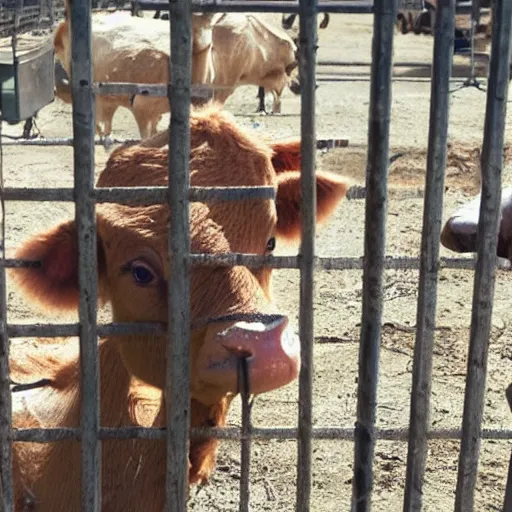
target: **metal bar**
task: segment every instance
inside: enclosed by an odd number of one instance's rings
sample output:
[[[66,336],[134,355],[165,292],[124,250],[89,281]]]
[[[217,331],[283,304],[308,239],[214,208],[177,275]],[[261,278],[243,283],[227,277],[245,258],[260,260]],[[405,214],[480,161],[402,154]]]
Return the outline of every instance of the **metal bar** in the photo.
[[[317,60],[317,66],[326,66],[357,67],[371,67],[371,61],[366,62],[356,61],[329,60],[328,60]],[[428,68],[432,67],[432,63],[428,62],[394,62],[392,67],[423,67]]]
[[[474,493],[478,468],[481,426],[484,404],[488,347],[492,316],[498,224],[500,215],[501,187],[501,174],[503,163],[504,133],[505,128],[507,96],[509,83],[509,68],[511,49],[512,3],[508,0],[496,0],[493,4],[492,41],[489,78],[487,92],[487,99],[481,162],[482,176],[482,197],[478,229],[477,260],[474,282],[471,329],[462,428],[463,436],[460,449],[455,505],[455,512],[469,512],[473,510]]]
[[[169,188],[164,186],[153,187],[132,187],[96,188],[91,191],[91,198],[98,203],[107,202],[126,204],[165,203],[169,197]],[[275,188],[270,186],[262,186],[260,187],[190,187],[188,193],[189,201],[195,202],[232,201],[237,201],[245,199],[275,199]],[[5,201],[55,201],[72,202],[75,196],[74,189],[70,188],[5,188]]]
[[[79,263],[79,296],[81,387],[81,444],[82,512],[99,512],[101,508],[101,463],[100,444],[97,438],[99,427],[99,392],[98,347],[96,327],[97,319],[97,260],[96,221],[94,195],[94,139],[95,135],[94,100],[92,89],[91,18],[89,0],[73,0],[70,15],[72,57],[71,68],[74,150],[74,183],[75,215],[78,237]]]
[[[140,84],[117,82],[98,82],[93,85],[93,93],[100,95],[134,95],[155,96],[166,97],[169,92],[167,84]],[[211,99],[214,89],[229,89],[229,86],[195,84],[191,86],[191,98]]]
[[[273,256],[269,255],[263,256],[259,255],[235,253],[221,254],[196,254],[192,253],[189,257],[191,264],[196,265],[224,266],[225,267],[241,265],[254,268],[270,267],[284,269],[299,269],[299,261],[297,256]],[[364,258],[358,257],[314,257],[315,270],[336,270],[343,271],[364,269]],[[416,257],[396,256],[385,256],[383,267],[387,270],[409,270],[420,269],[420,259]],[[451,258],[441,257],[439,261],[439,269],[457,269],[474,270],[476,261],[474,258]],[[9,268],[34,267],[38,266],[38,262],[24,260],[0,259],[0,265]],[[496,267],[503,270],[510,270],[512,265],[506,260],[501,259],[496,262]]]
[[[512,449],[509,464],[508,474],[505,492],[505,496],[504,503],[503,512],[508,512],[512,511]],[[512,384],[510,384],[506,391],[506,395],[510,410],[512,411]]]
[[[171,32],[170,65],[171,71],[169,96],[171,113],[169,132],[169,206],[170,210],[169,257],[170,276],[168,290],[169,314],[169,326],[167,356],[167,375],[165,393],[167,404],[167,425],[173,425],[167,431],[166,512],[186,512],[188,491],[188,461],[190,414],[190,268],[189,260],[190,246],[189,221],[189,175],[190,129],[189,125],[192,48],[191,5],[190,1],[175,1],[170,4],[170,28]]]
[[[75,337],[79,335],[79,328],[80,324],[76,323],[70,324],[7,324],[7,332],[10,338],[22,338],[31,337],[35,338],[62,337]],[[106,337],[115,335],[154,334],[166,334],[167,329],[165,324],[155,323],[143,323],[132,322],[128,323],[117,323],[101,324],[97,325],[97,334],[101,337]]]
[[[73,146],[73,138],[43,138],[41,139],[26,139],[6,140],[2,142],[3,146]],[[337,137],[339,138],[317,138],[317,149],[321,149],[333,147],[348,147],[350,141],[346,138]],[[137,144],[142,139],[123,139],[111,138],[107,140],[111,145],[122,144]],[[100,146],[105,146],[105,142],[99,139],[95,139],[95,145]],[[247,116],[243,114],[237,117],[244,117]]]
[[[262,0],[201,0],[192,2],[192,12],[264,12],[268,11],[280,13],[300,13],[300,6],[299,2],[272,0],[268,1]],[[339,1],[318,2],[318,6],[315,6],[315,12],[346,13],[369,13],[373,12],[373,2],[364,0],[359,1],[355,0],[343,0]],[[143,0],[139,2],[141,10],[169,10],[169,2],[164,0]]]
[[[389,133],[391,102],[392,57],[394,28],[396,17],[396,0],[376,0],[375,5],[372,50],[371,84],[368,138],[368,160],[366,182],[366,196],[363,290],[361,332],[359,363],[358,393],[352,504],[352,511],[363,512],[371,510],[371,496],[373,481],[374,427],[375,423],[382,309],[382,283],[385,243],[385,235],[387,204],[387,179],[389,160]]]
[[[430,405],[433,347],[436,319],[438,267],[444,188],[444,173],[447,155],[448,114],[450,101],[449,79],[451,73],[455,24],[455,0],[437,0],[430,111],[430,119],[421,249],[415,344],[414,348],[413,371],[409,428],[410,430],[403,512],[420,511],[422,506],[422,489],[428,448],[427,435],[430,425]]]
[[[13,429],[13,441],[18,442],[30,442],[43,443],[54,442],[69,439],[80,440],[80,429],[67,427],[55,428]],[[149,440],[166,439],[166,428],[148,428],[135,426],[118,428],[102,427],[99,431],[99,439],[118,439],[122,440],[133,439],[145,439]],[[241,429],[237,427],[203,427],[190,429],[191,438],[207,437],[228,440],[241,440],[244,435]],[[255,440],[268,440],[275,439],[292,440],[297,439],[298,433],[297,428],[289,427],[280,427],[264,428],[252,427],[251,438]],[[354,429],[350,427],[328,427],[316,427],[312,429],[312,438],[320,440],[354,440]],[[408,437],[408,429],[375,429],[375,439],[385,441],[406,441]],[[457,440],[461,438],[461,429],[441,429],[429,431],[427,439],[436,440]],[[480,438],[507,441],[512,439],[512,429],[484,429]]]
[[[239,359],[238,382],[239,392],[241,396],[242,406],[241,444],[241,463],[240,486],[240,495],[239,512],[250,512],[250,473],[251,453],[252,431],[251,414],[252,402],[250,396],[250,386],[248,370],[248,363],[246,358]]]
[[[0,500],[1,510],[8,512],[13,511],[14,502],[13,497],[12,440],[11,434],[12,416],[9,367],[9,335],[7,329],[7,306],[6,275],[5,268],[0,268],[0,465]],[[0,255],[5,258],[5,223],[6,215],[3,194],[3,155],[0,141],[0,194],[1,200]],[[0,136],[2,130],[0,121]]]
[[[315,121],[316,105],[315,88],[317,37],[317,0],[299,0],[300,42],[299,48],[300,54],[299,63],[301,82],[301,202],[300,206],[301,222],[301,243],[299,253],[300,285],[299,333],[301,349],[301,365],[299,379],[298,444],[296,502],[296,512],[309,512],[310,506],[312,473],[311,462],[312,440],[312,395],[313,373],[314,315],[313,301],[314,285],[315,233],[316,211],[316,180],[315,176],[316,158],[316,125]]]
[[[197,0],[192,2],[192,12],[258,12],[299,13],[299,2],[280,0]],[[374,7],[374,2],[365,0],[343,0],[333,1],[318,2],[316,12],[343,13],[347,14],[368,13],[373,13]],[[164,0],[139,0],[140,10],[169,10],[169,2]],[[471,2],[464,2],[457,5],[456,10],[457,14],[471,14]]]

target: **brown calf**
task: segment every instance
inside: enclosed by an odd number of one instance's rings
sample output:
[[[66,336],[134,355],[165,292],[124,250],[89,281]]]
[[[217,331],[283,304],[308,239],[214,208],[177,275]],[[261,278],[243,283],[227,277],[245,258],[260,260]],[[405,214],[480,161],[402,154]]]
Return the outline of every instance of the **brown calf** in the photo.
[[[287,384],[297,376],[300,361],[298,341],[287,326],[287,318],[281,315],[265,316],[256,321],[253,314],[276,313],[270,302],[271,268],[251,270],[241,266],[232,268],[214,267],[193,267],[191,274],[191,426],[223,426],[231,400],[237,393],[237,364],[240,353],[247,355],[250,386],[253,393],[263,393]],[[277,200],[253,200],[191,204],[190,225],[192,251],[196,253],[243,252],[263,255],[272,252],[276,239],[297,239],[300,231],[300,199],[299,144],[297,140],[270,144],[240,130],[229,115],[210,108],[191,115],[191,184],[195,186],[274,186]],[[167,322],[167,286],[169,275],[167,259],[169,210],[166,205],[129,206],[113,204],[97,205],[99,295],[102,303],[110,302],[114,321]],[[166,425],[164,388],[166,361],[166,335],[110,336],[100,342],[101,426],[114,427],[133,425],[161,427]],[[79,426],[81,403],[78,345],[76,338],[54,342],[16,343],[11,349],[11,370],[14,381],[29,382],[43,377],[51,380],[49,386],[14,394],[13,421],[15,427]],[[138,511],[162,511],[164,504],[166,459],[164,442],[137,439],[102,441],[102,508],[105,512]],[[80,443],[68,440],[46,445],[15,443],[16,511],[24,510],[24,502],[34,502],[38,511],[79,511],[80,495]],[[30,297],[53,311],[76,309],[79,295],[77,281],[78,253],[75,221],[68,221],[24,244],[16,256],[41,262],[40,268],[14,270],[13,274],[20,288]],[[123,147],[113,152],[98,180],[97,187],[167,185],[168,150],[164,146],[166,136],[159,135],[139,146]],[[189,453],[189,483],[207,481],[215,465],[217,441],[212,439],[192,440]],[[317,172],[318,222],[326,219],[346,193],[346,182],[333,174]]]

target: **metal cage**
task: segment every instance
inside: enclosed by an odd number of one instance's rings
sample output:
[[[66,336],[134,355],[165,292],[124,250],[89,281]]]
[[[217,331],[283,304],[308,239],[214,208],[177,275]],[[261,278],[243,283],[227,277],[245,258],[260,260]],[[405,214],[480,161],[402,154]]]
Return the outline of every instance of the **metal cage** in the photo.
[[[1,501],[4,512],[13,510],[11,441],[45,442],[73,438],[82,442],[82,511],[100,511],[100,440],[116,438],[167,439],[167,510],[185,512],[187,492],[187,450],[189,435],[210,435],[226,439],[242,439],[242,467],[239,511],[249,511],[249,463],[251,438],[298,439],[297,488],[296,511],[311,511],[311,439],[351,439],[355,441],[352,509],[363,512],[371,509],[374,447],[377,439],[408,441],[407,470],[403,511],[421,510],[428,439],[461,439],[455,511],[472,512],[480,443],[483,438],[512,439],[512,430],[486,431],[481,430],[496,257],[496,236],[499,211],[512,18],[512,1],[496,0],[482,163],[482,197],[463,423],[461,430],[432,430],[429,421],[430,393],[438,272],[441,267],[473,267],[474,261],[438,258],[443,197],[449,102],[449,83],[453,45],[455,0],[438,0],[431,94],[431,108],[422,239],[420,260],[386,257],[385,232],[391,91],[392,47],[397,5],[396,0],[377,0],[373,3],[343,2],[236,0],[205,0],[152,3],[153,8],[170,8],[172,77],[169,92],[171,107],[169,165],[173,170],[168,188],[96,189],[94,185],[94,135],[93,96],[103,91],[93,84],[91,68],[91,9],[88,0],[74,0],[71,15],[73,29],[73,111],[75,184],[73,189],[3,189],[2,200],[75,200],[80,254],[80,324],[19,326],[7,324],[6,309],[5,268],[34,264],[2,258],[0,268],[0,417]],[[189,187],[189,175],[190,44],[177,44],[191,39],[191,12],[204,10],[300,12],[300,61],[303,92],[301,100],[302,175],[302,243],[298,257],[190,254],[188,203],[193,200],[236,200],[243,197],[267,197],[268,189],[238,190]],[[302,361],[299,382],[299,412],[297,428],[252,428],[248,411],[244,411],[241,429],[211,428],[189,433],[189,274],[192,264],[267,266],[300,269],[300,330]],[[159,430],[134,427],[114,429],[99,426],[97,337],[102,334],[146,330],[161,332],[160,325],[122,324],[97,325],[96,311],[97,281],[95,203],[107,200],[113,202],[167,202],[175,226],[169,236],[169,263],[173,273],[169,283],[169,352],[167,374],[167,423],[173,427]],[[362,12],[374,12],[366,192],[365,258],[316,258],[314,245],[315,177],[315,93],[316,17],[318,12]],[[357,418],[354,429],[312,427],[313,272],[315,268],[338,269],[363,268],[363,289],[359,368]],[[79,336],[82,365],[83,408],[80,428],[12,429],[8,354],[10,336]],[[375,426],[382,306],[382,278],[384,268],[420,268],[410,421],[408,429],[381,430]],[[505,509],[509,512],[512,492],[509,477]]]

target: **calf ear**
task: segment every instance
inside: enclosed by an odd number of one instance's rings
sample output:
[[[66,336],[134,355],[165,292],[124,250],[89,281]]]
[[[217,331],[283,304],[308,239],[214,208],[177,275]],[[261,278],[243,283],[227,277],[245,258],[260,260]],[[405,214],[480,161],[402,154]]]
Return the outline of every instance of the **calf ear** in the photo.
[[[301,230],[300,211],[301,196],[300,187],[300,172],[297,171],[293,172],[285,172],[278,175],[278,188],[276,200],[277,218],[277,229],[276,233],[278,237],[294,240],[299,238]],[[325,172],[316,172],[316,179],[317,207],[317,222],[322,222],[331,214],[337,205],[345,195],[348,189],[348,183],[342,178],[336,175]]]
[[[299,170],[301,166],[301,157],[300,138],[292,138],[273,142],[270,145],[273,152],[272,163],[277,174],[287,171],[294,170]]]
[[[12,275],[17,285],[30,297],[44,307],[50,309],[70,310],[78,308],[79,296],[78,273],[78,245],[76,225],[74,221],[69,221],[58,226],[43,234],[39,235],[28,241],[17,251],[16,258],[39,262],[39,266],[32,268],[14,269]],[[101,244],[98,244],[98,261],[99,273],[104,267],[104,259]]]

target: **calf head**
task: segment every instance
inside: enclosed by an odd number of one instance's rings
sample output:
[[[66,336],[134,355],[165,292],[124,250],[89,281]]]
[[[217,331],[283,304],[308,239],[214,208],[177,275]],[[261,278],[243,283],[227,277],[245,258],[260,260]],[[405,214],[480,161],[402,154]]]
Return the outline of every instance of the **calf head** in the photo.
[[[300,366],[299,343],[287,325],[287,318],[277,313],[270,303],[270,269],[249,270],[245,267],[193,266],[191,272],[191,368],[192,426],[223,424],[231,397],[238,393],[238,363],[241,356],[247,358],[250,393],[261,393],[283,386],[296,378]],[[227,114],[208,109],[191,116],[191,184],[197,186],[270,186],[276,189],[276,200],[253,200],[190,204],[190,231],[192,252],[209,253],[241,252],[264,255],[273,252],[277,239],[298,239],[300,231],[300,199],[299,144],[296,139],[267,144],[242,132]],[[97,207],[97,247],[99,294],[102,301],[111,303],[114,321],[148,322],[168,322],[167,289],[170,275],[167,258],[169,212],[166,205],[130,206],[100,203]],[[62,224],[26,243],[16,256],[41,262],[40,268],[18,270],[15,275],[21,288],[44,305],[59,309],[76,309],[78,302],[78,256],[76,227],[74,221]],[[168,150],[164,148],[133,146],[115,150],[98,180],[98,187],[167,185]],[[141,382],[163,390],[165,382],[167,340],[165,336],[147,335],[111,336],[107,341],[118,348],[121,361],[136,381],[139,391]],[[347,186],[339,177],[326,173],[317,173],[318,220],[325,219],[345,194]],[[203,470],[205,457],[214,460],[216,441],[192,442],[190,482],[206,478],[210,472]]]
[[[461,253],[476,252],[477,248],[478,223],[479,219],[481,197],[477,197],[454,212],[446,222],[441,233],[441,242],[443,246],[453,251]],[[500,221],[499,222],[498,235],[497,256],[508,259],[512,261],[512,189],[502,189]]]

